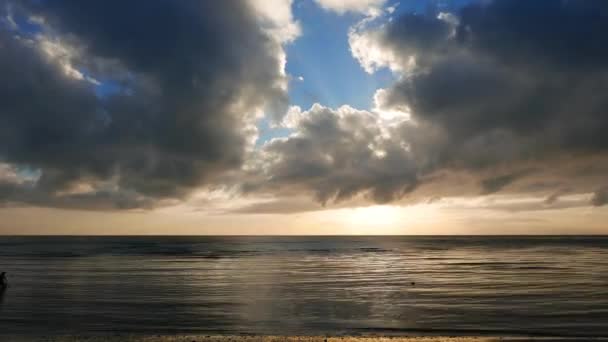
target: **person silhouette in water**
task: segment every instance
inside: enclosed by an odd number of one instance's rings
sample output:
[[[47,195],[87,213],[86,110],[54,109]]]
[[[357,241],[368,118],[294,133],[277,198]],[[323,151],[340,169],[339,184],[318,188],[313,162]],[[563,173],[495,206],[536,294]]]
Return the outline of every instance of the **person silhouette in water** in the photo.
[[[6,276],[6,272],[1,272],[0,275],[0,303],[1,305],[4,300],[5,294],[7,287],[8,289],[8,284]]]

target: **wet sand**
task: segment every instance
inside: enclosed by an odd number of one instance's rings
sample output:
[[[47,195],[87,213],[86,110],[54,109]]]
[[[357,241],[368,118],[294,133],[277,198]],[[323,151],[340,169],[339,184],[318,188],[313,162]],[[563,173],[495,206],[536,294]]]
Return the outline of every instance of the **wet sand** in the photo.
[[[40,342],[502,342],[511,341],[515,342],[536,341],[608,341],[608,338],[594,338],[590,337],[580,338],[523,337],[495,337],[452,336],[397,337],[387,336],[355,336],[330,337],[324,336],[220,336],[198,335],[154,335],[150,336],[132,335],[107,335],[105,336],[58,336],[50,337],[46,336],[40,337],[4,337],[1,339],[12,342],[29,342],[33,341]]]

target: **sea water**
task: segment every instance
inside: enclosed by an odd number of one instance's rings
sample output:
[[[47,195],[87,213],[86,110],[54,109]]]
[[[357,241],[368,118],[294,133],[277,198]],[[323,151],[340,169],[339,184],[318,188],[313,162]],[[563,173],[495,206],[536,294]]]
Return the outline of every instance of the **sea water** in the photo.
[[[608,236],[541,237],[440,236],[436,237],[390,236],[366,237],[0,237],[0,271],[7,271],[10,286],[0,298],[0,335],[96,334],[120,333],[139,334],[168,334],[179,333],[212,334],[391,334],[589,336],[608,336]]]

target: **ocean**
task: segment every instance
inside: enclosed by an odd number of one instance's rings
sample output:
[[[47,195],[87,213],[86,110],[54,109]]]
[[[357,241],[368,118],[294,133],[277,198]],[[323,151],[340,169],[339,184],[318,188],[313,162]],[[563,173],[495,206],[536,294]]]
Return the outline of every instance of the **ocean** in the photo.
[[[277,237],[164,237],[0,237],[0,271],[7,271],[10,286],[0,299],[0,335],[127,334],[196,334],[352,335],[379,333],[401,335],[474,335],[593,336],[608,336],[608,237],[592,236],[553,237],[549,236],[518,237],[462,236]]]

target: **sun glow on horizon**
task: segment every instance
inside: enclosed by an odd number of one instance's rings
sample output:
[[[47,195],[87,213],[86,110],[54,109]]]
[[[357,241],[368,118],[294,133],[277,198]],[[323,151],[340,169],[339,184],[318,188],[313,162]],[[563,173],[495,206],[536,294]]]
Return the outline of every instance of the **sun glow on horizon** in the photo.
[[[359,207],[344,210],[346,211],[344,219],[349,225],[356,226],[366,225],[383,226],[387,226],[395,224],[399,221],[401,208],[397,206],[387,205],[373,205],[375,206]]]
[[[366,206],[333,210],[329,214],[331,221],[340,226],[351,234],[385,234],[390,231],[401,230],[407,220],[404,214],[408,210],[404,207],[392,205],[373,205],[371,206]]]
[[[364,235],[389,235],[412,234],[427,234],[435,231],[438,227],[439,222],[437,222],[438,206],[427,204],[413,204],[411,205],[378,205],[364,206],[327,210],[316,213],[317,219],[320,219],[319,223],[326,225],[335,231],[339,231],[343,234]]]

